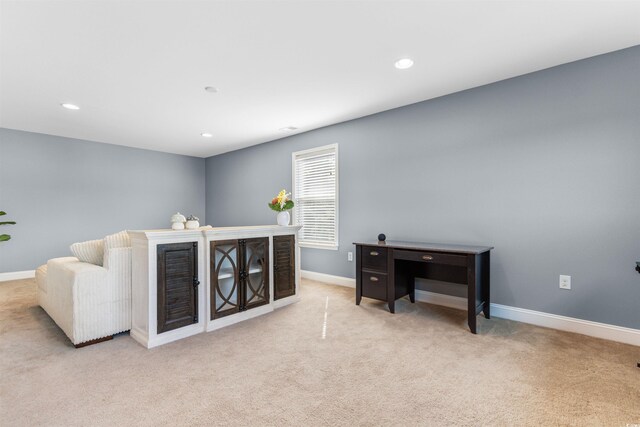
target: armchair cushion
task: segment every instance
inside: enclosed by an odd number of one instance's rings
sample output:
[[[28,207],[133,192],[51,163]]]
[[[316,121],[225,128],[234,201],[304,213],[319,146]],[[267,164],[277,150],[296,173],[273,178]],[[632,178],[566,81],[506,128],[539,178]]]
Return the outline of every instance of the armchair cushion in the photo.
[[[104,239],[104,245],[107,250],[114,248],[126,247],[130,247],[131,245],[130,239],[127,230],[110,235],[106,236]]]
[[[104,239],[104,247],[103,264],[101,264],[107,268],[110,268],[110,265],[114,265],[112,259],[114,259],[113,254],[119,252],[118,249],[127,248],[131,248],[131,242],[127,230],[110,235],[106,236]],[[129,253],[129,259],[128,263],[130,266],[130,250]]]
[[[104,249],[104,244],[103,240],[93,240],[89,241],[75,243],[70,246],[70,249],[72,253],[79,261],[96,265],[101,266],[103,265]]]

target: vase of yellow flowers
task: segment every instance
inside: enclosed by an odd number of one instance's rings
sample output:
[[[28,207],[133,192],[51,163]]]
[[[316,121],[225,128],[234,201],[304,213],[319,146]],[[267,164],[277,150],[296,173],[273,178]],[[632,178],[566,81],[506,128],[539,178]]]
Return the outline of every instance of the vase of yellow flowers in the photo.
[[[277,217],[277,224],[281,226],[285,226],[289,225],[290,217],[289,210],[294,207],[294,203],[289,197],[292,193],[287,193],[285,189],[282,189],[276,197],[274,197],[268,205],[274,211],[278,212]]]

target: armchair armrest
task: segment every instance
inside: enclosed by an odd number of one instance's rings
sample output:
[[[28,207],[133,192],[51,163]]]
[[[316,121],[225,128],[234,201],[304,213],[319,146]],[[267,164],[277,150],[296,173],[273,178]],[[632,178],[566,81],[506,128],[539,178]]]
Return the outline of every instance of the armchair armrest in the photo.
[[[85,336],[89,336],[97,329],[95,320],[104,316],[101,309],[107,290],[107,270],[103,267],[81,262],[76,257],[66,257],[49,260],[47,264],[47,312],[75,344],[83,341]]]
[[[70,285],[77,281],[83,281],[84,278],[89,281],[102,280],[106,280],[107,275],[107,271],[104,267],[79,261],[76,257],[66,257],[62,258],[57,258],[49,260],[47,264],[48,277],[51,282],[59,285],[66,283]]]

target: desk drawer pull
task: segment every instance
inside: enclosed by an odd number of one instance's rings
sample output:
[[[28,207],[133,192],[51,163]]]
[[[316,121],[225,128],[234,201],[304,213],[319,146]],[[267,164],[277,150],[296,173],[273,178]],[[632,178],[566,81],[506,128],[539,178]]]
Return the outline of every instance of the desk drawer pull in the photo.
[[[375,256],[379,255],[379,253],[375,251],[371,251],[370,254],[371,256]]]
[[[380,280],[377,277],[371,276],[370,279],[373,282],[377,282]]]
[[[423,258],[421,259],[426,260],[433,260],[433,257],[428,255],[426,255],[421,257]]]

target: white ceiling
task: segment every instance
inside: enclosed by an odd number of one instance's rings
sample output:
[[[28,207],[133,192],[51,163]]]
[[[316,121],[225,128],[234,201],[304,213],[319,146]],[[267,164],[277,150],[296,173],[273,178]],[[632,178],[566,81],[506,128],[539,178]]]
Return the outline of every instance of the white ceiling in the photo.
[[[584,58],[640,44],[640,1],[415,1],[89,1],[1,1],[0,127],[10,128],[182,154],[205,157],[256,144]],[[409,55],[416,64],[406,71],[393,68],[394,61]],[[59,106],[62,101],[79,105],[80,111],[69,111]],[[297,132],[283,133],[279,128],[297,126]],[[203,87],[216,86],[220,92],[211,95]],[[213,133],[212,139],[199,136],[203,132]]]

